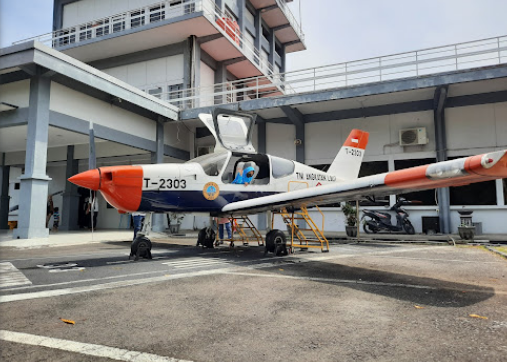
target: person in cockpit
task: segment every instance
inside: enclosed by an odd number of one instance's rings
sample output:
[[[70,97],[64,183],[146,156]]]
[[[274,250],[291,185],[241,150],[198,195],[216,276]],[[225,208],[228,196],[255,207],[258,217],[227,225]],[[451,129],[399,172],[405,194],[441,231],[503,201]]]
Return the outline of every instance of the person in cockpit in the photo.
[[[236,177],[232,183],[235,184],[244,184],[245,186],[251,183],[255,172],[255,170],[253,166],[247,166],[243,171],[241,175],[238,171]]]

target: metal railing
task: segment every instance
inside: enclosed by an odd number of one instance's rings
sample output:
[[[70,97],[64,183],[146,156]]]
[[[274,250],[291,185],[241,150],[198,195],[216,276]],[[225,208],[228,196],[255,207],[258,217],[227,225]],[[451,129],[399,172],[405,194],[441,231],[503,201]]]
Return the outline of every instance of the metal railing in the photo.
[[[81,42],[106,36],[111,34],[124,32],[135,28],[184,15],[200,12],[226,37],[251,61],[265,74],[270,74],[274,73],[273,65],[266,59],[262,59],[260,50],[246,37],[233,27],[230,22],[225,21],[227,15],[216,5],[214,0],[186,0],[182,2],[178,0],[167,0],[153,3],[143,7],[69,27],[35,37],[18,41],[12,44],[16,44],[32,40],[36,40],[57,49],[62,49],[71,45],[77,45]],[[277,0],[278,4],[302,40],[303,37],[301,28],[288,8],[283,1]]]
[[[169,92],[160,94],[161,98],[183,109],[221,104],[244,100],[338,88],[361,84],[424,76],[441,73],[495,65],[507,63],[507,36],[493,38],[425,49],[416,51],[324,66],[283,73],[257,77],[183,90],[177,93]]]

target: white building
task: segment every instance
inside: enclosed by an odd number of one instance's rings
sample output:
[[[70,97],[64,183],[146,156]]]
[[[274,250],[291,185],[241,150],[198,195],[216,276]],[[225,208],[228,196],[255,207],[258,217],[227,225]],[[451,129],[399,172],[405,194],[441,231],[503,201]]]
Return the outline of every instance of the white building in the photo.
[[[507,37],[303,71],[285,73],[285,54],[305,50],[304,33],[283,0],[175,0],[155,2],[151,0],[54,0],[54,33],[0,50],[0,159],[3,171],[0,213],[0,228],[7,228],[7,218],[18,220],[17,236],[24,238],[47,236],[44,206],[48,195],[64,191],[53,198],[62,216],[62,229],[76,229],[86,193],[67,183],[66,178],[89,167],[90,143],[94,146],[97,166],[159,162],[183,162],[213,147],[214,142],[197,119],[197,114],[218,105],[259,114],[259,120],[254,138],[258,151],[322,167],[330,163],[351,128],[361,128],[371,133],[362,175],[388,171],[507,147]],[[423,201],[421,205],[411,207],[411,218],[418,233],[423,231],[422,217],[440,217],[442,231],[455,232],[460,221],[456,211],[464,207],[474,210],[474,222],[480,222],[484,233],[507,233],[507,188],[505,179],[440,191],[437,206],[433,190],[409,197]],[[127,220],[101,200],[98,228],[126,228]],[[344,230],[343,218],[339,208],[326,208],[325,230]],[[183,228],[201,227],[206,219],[187,215]],[[422,136],[414,140],[409,138],[413,129]],[[265,225],[264,217],[259,219],[260,228]],[[17,204],[20,210],[8,213]]]

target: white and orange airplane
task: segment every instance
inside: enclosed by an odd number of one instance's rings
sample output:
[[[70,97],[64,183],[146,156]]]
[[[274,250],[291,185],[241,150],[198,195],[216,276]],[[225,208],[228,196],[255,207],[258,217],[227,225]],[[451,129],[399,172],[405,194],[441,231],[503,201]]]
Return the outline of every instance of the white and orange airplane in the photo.
[[[198,157],[182,164],[162,164],[102,167],[86,171],[68,179],[74,184],[100,192],[109,203],[121,212],[147,212],[148,216],[139,241],[135,240],[132,245],[132,253],[142,246],[151,250],[151,243],[144,237],[149,231],[152,213],[180,212],[184,213],[205,212],[215,216],[229,216],[255,214],[263,211],[316,206],[371,197],[452,186],[457,186],[507,177],[507,150],[494,152],[360,178],[358,174],[368,141],[369,133],[359,130],[352,130],[326,173],[322,171],[294,161],[257,153],[251,143],[251,138],[256,116],[217,109],[211,114],[199,114],[200,118],[215,138],[216,144],[214,153]]]

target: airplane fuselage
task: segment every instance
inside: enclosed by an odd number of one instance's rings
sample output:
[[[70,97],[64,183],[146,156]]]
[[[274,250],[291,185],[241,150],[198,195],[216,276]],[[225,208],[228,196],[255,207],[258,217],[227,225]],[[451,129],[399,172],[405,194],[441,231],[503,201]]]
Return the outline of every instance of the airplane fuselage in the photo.
[[[199,161],[202,157],[182,164],[155,164],[147,165],[102,167],[98,169],[87,171],[88,175],[95,171],[98,178],[90,188],[101,192],[105,199],[118,210],[132,212],[136,211],[151,212],[208,212],[214,214],[219,213],[225,205],[234,202],[302,189],[331,184],[340,181],[336,176],[300,163],[267,155],[256,155],[255,157],[264,161],[259,162],[260,170],[252,184],[233,184],[232,180],[236,166],[241,157],[229,151],[223,153],[219,159],[221,167],[211,174]]]

